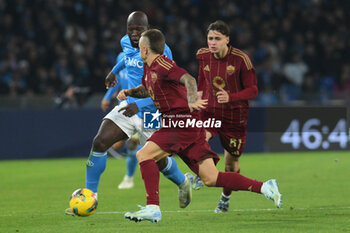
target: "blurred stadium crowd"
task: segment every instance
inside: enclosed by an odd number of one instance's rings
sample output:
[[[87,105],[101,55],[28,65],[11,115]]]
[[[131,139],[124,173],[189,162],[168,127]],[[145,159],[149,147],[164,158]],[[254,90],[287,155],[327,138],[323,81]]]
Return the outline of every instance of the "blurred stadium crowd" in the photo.
[[[116,56],[120,50],[119,41],[126,32],[126,19],[129,13],[135,10],[142,10],[148,14],[151,27],[161,29],[166,35],[167,43],[173,51],[174,60],[195,76],[198,72],[195,56],[197,49],[206,45],[206,29],[209,24],[218,19],[226,21],[231,27],[231,45],[247,52],[252,59],[257,71],[259,91],[257,102],[262,105],[287,104],[300,101],[317,104],[327,103],[331,100],[346,100],[349,104],[350,92],[350,31],[348,27],[350,20],[350,9],[348,1],[332,0],[268,0],[264,1],[244,0],[218,0],[214,1],[194,0],[119,0],[0,0],[0,96],[47,95],[51,96],[70,95],[77,93],[96,93],[105,91],[104,78],[114,65]]]

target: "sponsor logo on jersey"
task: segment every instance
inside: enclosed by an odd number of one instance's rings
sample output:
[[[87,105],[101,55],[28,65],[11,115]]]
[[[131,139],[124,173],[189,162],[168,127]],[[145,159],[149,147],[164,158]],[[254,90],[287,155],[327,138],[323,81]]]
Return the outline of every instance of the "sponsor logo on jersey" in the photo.
[[[226,85],[225,81],[222,77],[218,76],[214,77],[213,81],[213,85],[217,88],[219,89],[220,88],[224,88]]]
[[[130,66],[134,67],[143,68],[143,62],[140,60],[133,58],[132,59],[129,57],[125,57],[125,62],[126,66]]]

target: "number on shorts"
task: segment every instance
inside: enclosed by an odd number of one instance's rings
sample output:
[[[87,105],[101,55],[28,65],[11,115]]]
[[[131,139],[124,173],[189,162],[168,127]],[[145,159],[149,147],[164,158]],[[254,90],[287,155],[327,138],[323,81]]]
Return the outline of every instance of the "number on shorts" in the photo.
[[[230,147],[237,148],[235,149],[240,150],[242,143],[242,139],[231,138],[230,141]]]

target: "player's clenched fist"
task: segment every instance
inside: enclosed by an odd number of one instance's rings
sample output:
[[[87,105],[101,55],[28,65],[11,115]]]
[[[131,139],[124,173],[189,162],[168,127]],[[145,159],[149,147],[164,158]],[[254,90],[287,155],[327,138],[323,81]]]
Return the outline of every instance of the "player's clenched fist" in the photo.
[[[216,95],[217,95],[218,104],[219,103],[228,103],[229,101],[229,96],[228,92],[223,89],[224,88],[219,88],[220,92],[219,90]]]
[[[117,98],[119,101],[124,100],[126,100],[128,95],[128,90],[126,89],[124,89],[120,91],[117,97]]]
[[[117,82],[116,75],[111,72],[110,72],[105,79],[106,90],[107,89],[108,89],[112,87],[116,86]]]

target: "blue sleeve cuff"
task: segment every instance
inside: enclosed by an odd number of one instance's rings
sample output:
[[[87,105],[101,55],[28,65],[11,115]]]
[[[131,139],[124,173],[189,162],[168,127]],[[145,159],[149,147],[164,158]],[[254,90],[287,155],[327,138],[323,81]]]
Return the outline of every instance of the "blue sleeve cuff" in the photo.
[[[113,94],[118,90],[119,84],[118,86],[119,82],[118,81],[118,83],[115,87],[109,88],[104,97],[104,99],[109,100],[111,100],[113,96]]]
[[[147,106],[152,105],[154,104],[152,98],[150,97],[142,99],[140,99],[136,100],[135,102],[139,109],[140,112],[141,110],[141,109]]]

